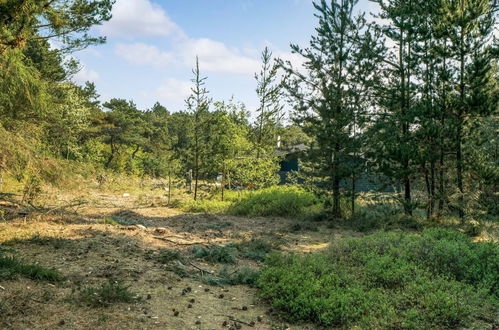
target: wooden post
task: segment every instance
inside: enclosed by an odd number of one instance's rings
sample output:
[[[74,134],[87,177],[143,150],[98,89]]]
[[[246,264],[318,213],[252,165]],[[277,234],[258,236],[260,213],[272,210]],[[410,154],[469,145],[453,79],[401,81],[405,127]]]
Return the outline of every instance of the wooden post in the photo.
[[[225,178],[225,161],[223,164],[222,176],[221,183],[221,200],[224,201],[224,194]]]
[[[169,171],[168,178],[168,205],[170,205],[171,197],[171,171]]]

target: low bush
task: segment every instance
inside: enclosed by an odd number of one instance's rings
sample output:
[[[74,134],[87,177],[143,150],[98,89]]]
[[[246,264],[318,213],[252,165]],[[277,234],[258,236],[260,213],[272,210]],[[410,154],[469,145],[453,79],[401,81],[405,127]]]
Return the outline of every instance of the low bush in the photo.
[[[229,285],[247,285],[251,286],[255,285],[259,275],[259,271],[255,269],[251,268],[241,268],[234,271],[230,271],[226,268],[223,268],[218,274],[214,275],[206,275],[201,277],[201,281],[205,284],[210,285],[220,286]]]
[[[181,203],[181,209],[186,212],[201,213],[225,213],[229,208],[231,204],[231,201],[208,200],[186,200]]]
[[[253,239],[245,241],[238,243],[234,243],[228,246],[232,246],[238,250],[240,255],[244,258],[255,260],[262,261],[266,258],[267,254],[276,249],[278,249],[278,245],[274,243],[270,242],[266,240],[253,238]]]
[[[361,232],[365,232],[382,229],[385,230],[400,229],[398,228],[419,230],[422,229],[422,224],[413,217],[407,216],[398,212],[393,212],[392,208],[385,207],[381,205],[376,207],[364,208],[340,224]]]
[[[306,321],[329,327],[347,327],[356,326],[372,328],[448,328],[469,327],[481,322],[494,322],[494,312],[498,307],[497,291],[499,280],[498,264],[499,246],[487,243],[474,243],[465,235],[454,231],[439,229],[427,229],[421,235],[397,233],[379,233],[334,244],[328,252],[306,256],[274,254],[268,259],[258,281],[262,296],[266,299],[290,321]]]
[[[194,247],[190,250],[196,258],[201,258],[206,260],[206,261],[218,263],[235,264],[237,260],[236,258],[237,254],[237,249],[232,246],[211,246],[207,247]]]
[[[140,298],[129,290],[129,287],[120,282],[110,280],[97,287],[87,287],[80,290],[79,301],[84,304],[91,307],[107,307],[117,303],[133,303],[140,300]]]
[[[45,268],[37,265],[27,264],[24,263],[15,257],[11,256],[4,256],[0,255],[0,280],[6,279],[13,279],[19,276],[26,277],[35,280],[40,280],[54,282],[61,280],[62,276],[57,271],[50,269]]]
[[[172,262],[176,260],[181,261],[183,260],[183,258],[180,251],[176,249],[160,249],[158,250],[151,250],[147,252],[146,257],[147,259],[151,259],[163,264],[167,264]]]
[[[275,186],[248,193],[243,195],[241,199],[232,204],[228,211],[230,214],[249,216],[295,216],[304,214],[319,202],[315,195],[300,188],[295,186]]]

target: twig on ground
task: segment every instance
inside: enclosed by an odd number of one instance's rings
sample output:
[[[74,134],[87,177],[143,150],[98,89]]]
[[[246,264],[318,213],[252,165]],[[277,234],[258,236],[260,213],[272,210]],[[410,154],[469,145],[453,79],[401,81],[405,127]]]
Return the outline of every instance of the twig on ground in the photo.
[[[207,243],[205,242],[187,242],[189,243],[175,241],[167,238],[155,236],[153,236],[154,238],[168,242],[178,245],[183,245],[187,246],[192,245],[207,245]]]
[[[67,208],[79,206],[89,203],[86,201],[80,201],[80,202],[64,205],[55,207],[48,210],[43,214],[48,214],[57,210],[63,210]]]
[[[189,262],[190,265],[195,268],[202,272],[204,272],[210,274],[214,274],[214,272],[212,271],[207,270],[200,267],[191,262]]]

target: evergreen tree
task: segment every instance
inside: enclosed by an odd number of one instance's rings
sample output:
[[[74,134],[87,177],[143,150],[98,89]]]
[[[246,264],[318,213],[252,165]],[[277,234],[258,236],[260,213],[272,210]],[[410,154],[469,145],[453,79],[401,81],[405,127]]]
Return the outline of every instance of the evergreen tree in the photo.
[[[0,3],[0,55],[3,55],[6,51],[23,47],[28,43],[35,41],[42,41],[50,39],[55,39],[63,45],[63,50],[68,52],[82,49],[90,45],[105,42],[105,37],[92,37],[88,33],[92,26],[99,24],[110,19],[113,0],[101,0],[97,1],[81,0],[26,0],[22,1],[16,0],[5,0]]]
[[[318,147],[315,151],[316,155],[316,161],[330,179],[333,196],[332,205],[332,213],[334,217],[342,218],[340,184],[341,180],[347,177],[349,172],[348,155],[355,149],[351,132],[353,122],[353,107],[349,105],[352,93],[351,86],[353,77],[350,69],[354,62],[353,49],[358,43],[360,32],[363,28],[365,22],[363,17],[354,18],[353,10],[358,0],[334,0],[329,3],[323,0],[314,4],[319,22],[316,35],[312,37],[309,48],[303,49],[296,45],[292,45],[292,51],[302,56],[305,60],[304,68],[308,72],[304,74],[297,68],[293,68],[290,63],[279,62],[287,74],[284,85],[291,99],[294,103],[295,113],[294,120],[302,124],[303,130],[317,141]]]
[[[257,159],[259,159],[262,153],[273,153],[276,147],[277,133],[281,121],[283,105],[280,104],[281,92],[281,85],[276,83],[278,70],[278,65],[273,60],[271,51],[266,46],[261,56],[262,66],[260,73],[254,75],[257,82],[257,87],[256,91],[259,101],[259,107],[257,111],[256,130],[256,137]]]
[[[484,0],[447,0],[441,2],[441,17],[444,22],[450,43],[451,56],[454,66],[455,74],[452,82],[455,92],[452,98],[452,104],[455,133],[455,160],[457,195],[457,206],[460,218],[465,219],[465,189],[464,176],[466,168],[466,156],[463,152],[463,147],[469,133],[468,124],[476,118],[487,115],[497,109],[497,95],[491,94],[498,79],[494,76],[493,53],[491,46],[495,28],[496,29],[495,13],[498,5],[496,1]]]
[[[196,64],[193,70],[194,77],[191,82],[195,85],[191,89],[191,93],[192,93],[186,101],[188,111],[193,115],[193,139],[191,148],[193,160],[194,190],[194,200],[197,200],[198,192],[198,183],[200,176],[200,172],[203,165],[203,157],[206,153],[206,140],[207,136],[206,125],[207,114],[209,113],[209,106],[211,102],[210,98],[208,96],[208,92],[205,86],[206,77],[201,76],[198,57],[196,57]]]

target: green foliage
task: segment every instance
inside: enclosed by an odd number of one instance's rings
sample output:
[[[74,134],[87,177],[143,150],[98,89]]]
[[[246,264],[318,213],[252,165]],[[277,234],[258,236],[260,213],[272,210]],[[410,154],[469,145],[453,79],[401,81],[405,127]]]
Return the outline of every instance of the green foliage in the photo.
[[[88,33],[91,27],[111,19],[111,8],[114,2],[110,0],[90,1],[70,0],[62,2],[45,0],[41,1],[35,0],[24,1],[8,0],[0,3],[0,55],[10,49],[18,49],[23,47],[32,40],[43,40],[54,39],[61,43],[66,51],[82,49],[92,44],[97,44],[105,42],[105,37],[92,37]]]
[[[255,216],[295,216],[303,214],[311,207],[318,203],[317,199],[313,194],[295,186],[275,186],[246,194],[238,201],[231,206],[228,212],[236,215]]]
[[[244,258],[261,261],[265,260],[267,254],[274,250],[278,249],[278,245],[272,242],[266,240],[253,238],[251,240],[243,241],[239,243],[234,243],[229,245],[235,247],[239,251],[240,255]]]
[[[180,251],[175,249],[158,249],[160,250],[152,251],[154,250],[148,251],[147,257],[156,261],[163,264],[168,264],[177,260],[182,262],[183,258]]]
[[[186,200],[182,201],[181,206],[180,204],[181,209],[187,212],[202,213],[225,213],[230,206],[231,202],[226,201],[199,199],[197,200]]]
[[[207,261],[216,263],[235,264],[237,260],[237,251],[234,247],[230,246],[211,246],[207,247],[193,247],[190,252],[197,258],[201,258]]]
[[[361,232],[366,232],[381,229],[387,230],[400,228],[417,230],[422,228],[422,224],[416,218],[398,213],[385,212],[384,207],[378,207],[374,209],[363,210],[357,213],[352,217],[342,222],[341,224]]]
[[[223,268],[218,274],[214,275],[206,275],[201,277],[201,281],[205,284],[210,285],[220,286],[231,285],[246,285],[253,286],[256,282],[258,278],[260,272],[256,269],[243,267],[244,268],[239,268],[234,271],[231,271],[227,268]]]
[[[134,293],[129,290],[129,286],[125,286],[122,282],[110,280],[97,287],[86,287],[81,289],[79,293],[79,301],[88,306],[93,307],[108,307],[117,303],[133,303],[140,300]]]
[[[262,296],[268,300],[291,321],[309,321],[328,327],[349,327],[354,326],[384,328],[450,328],[471,326],[475,322],[493,322],[493,311],[498,306],[497,295],[499,247],[489,243],[474,243],[463,234],[449,230],[433,229],[423,231],[422,236],[397,233],[381,233],[334,244],[329,252],[305,256],[276,254],[267,259],[267,266],[263,269],[258,281]]]
[[[16,278],[17,276],[21,276],[29,278],[34,280],[38,280],[54,282],[60,281],[63,277],[57,271],[50,269],[44,268],[40,266],[36,265],[26,264],[16,258],[12,256],[4,256],[0,255],[0,279],[7,280]]]

